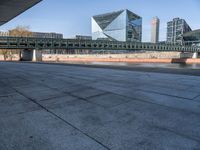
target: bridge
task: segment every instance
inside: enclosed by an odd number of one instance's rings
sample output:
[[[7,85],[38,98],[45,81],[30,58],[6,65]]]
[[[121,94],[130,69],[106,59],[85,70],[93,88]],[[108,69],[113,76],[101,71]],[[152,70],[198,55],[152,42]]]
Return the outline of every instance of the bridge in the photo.
[[[55,49],[70,50],[79,50],[77,49],[85,50],[83,49],[90,50],[136,50],[155,51],[170,51],[185,52],[189,52],[194,53],[194,57],[197,57],[199,52],[200,52],[200,47],[196,46],[171,45],[162,44],[158,44],[139,42],[128,42],[110,41],[88,40],[66,39],[41,38],[27,37],[0,37],[0,49],[11,49],[9,50],[23,49],[24,57],[28,60],[32,60],[33,56],[35,58],[40,56],[36,53],[40,51],[39,50]]]
[[[190,52],[200,52],[200,47],[194,46],[186,46],[176,45],[156,44],[151,43],[133,42],[129,42],[109,41],[87,40],[66,39],[60,39],[44,38],[24,37],[0,37],[0,49],[30,49],[30,50],[34,49],[38,50],[51,49],[62,49],[71,50],[75,49],[104,50],[132,50],[161,51],[169,51]]]

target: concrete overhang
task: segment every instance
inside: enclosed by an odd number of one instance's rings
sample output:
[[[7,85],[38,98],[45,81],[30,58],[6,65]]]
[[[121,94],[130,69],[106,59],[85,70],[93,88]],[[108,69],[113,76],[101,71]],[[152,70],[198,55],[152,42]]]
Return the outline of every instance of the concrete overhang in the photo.
[[[9,21],[18,15],[22,13],[33,6],[43,0],[0,0],[0,25],[2,25],[7,22]]]

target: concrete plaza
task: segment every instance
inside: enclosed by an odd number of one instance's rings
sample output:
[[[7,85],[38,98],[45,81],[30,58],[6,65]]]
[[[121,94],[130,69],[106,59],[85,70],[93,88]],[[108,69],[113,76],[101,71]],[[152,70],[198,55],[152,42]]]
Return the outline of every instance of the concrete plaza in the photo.
[[[22,63],[0,62],[0,150],[200,150],[200,77],[196,76],[176,74],[115,69],[61,65]]]

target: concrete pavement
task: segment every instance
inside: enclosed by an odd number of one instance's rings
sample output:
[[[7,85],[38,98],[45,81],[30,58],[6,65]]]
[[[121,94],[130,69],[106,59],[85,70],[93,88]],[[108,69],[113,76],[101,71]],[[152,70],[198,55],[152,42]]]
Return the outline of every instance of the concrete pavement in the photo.
[[[146,72],[100,68],[60,65],[52,65],[28,63],[22,63],[0,62],[0,149],[3,150],[134,150],[196,150],[200,150],[200,77],[194,76],[175,74]]]

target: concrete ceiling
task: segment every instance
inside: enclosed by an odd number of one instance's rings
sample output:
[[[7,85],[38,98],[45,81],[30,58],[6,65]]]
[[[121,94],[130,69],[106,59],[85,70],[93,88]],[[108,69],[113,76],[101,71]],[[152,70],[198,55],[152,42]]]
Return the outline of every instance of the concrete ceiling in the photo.
[[[43,0],[0,0],[0,25],[1,25],[9,21],[18,15],[22,13],[36,4],[41,1]]]

